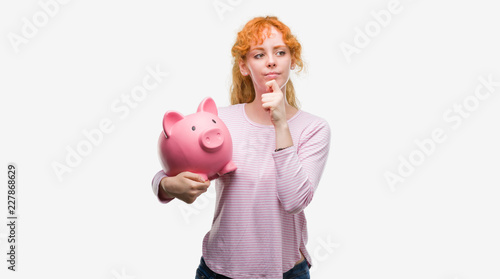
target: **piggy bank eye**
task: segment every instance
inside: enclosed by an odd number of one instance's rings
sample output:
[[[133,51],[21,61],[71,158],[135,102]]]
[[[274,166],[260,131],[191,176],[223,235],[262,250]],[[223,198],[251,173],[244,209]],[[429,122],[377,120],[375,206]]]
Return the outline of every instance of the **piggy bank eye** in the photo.
[[[195,131],[196,129],[196,127],[194,126],[192,126],[192,131]]]
[[[216,122],[213,118],[212,121],[213,123],[217,123]]]

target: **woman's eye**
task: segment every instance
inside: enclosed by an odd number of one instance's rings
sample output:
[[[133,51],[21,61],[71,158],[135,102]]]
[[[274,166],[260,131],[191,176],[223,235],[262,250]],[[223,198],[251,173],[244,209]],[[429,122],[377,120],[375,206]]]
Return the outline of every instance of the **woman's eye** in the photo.
[[[259,59],[260,58],[264,55],[262,54],[257,54],[253,57]]]
[[[282,56],[286,54],[286,52],[284,51],[279,51],[278,54],[280,56]]]

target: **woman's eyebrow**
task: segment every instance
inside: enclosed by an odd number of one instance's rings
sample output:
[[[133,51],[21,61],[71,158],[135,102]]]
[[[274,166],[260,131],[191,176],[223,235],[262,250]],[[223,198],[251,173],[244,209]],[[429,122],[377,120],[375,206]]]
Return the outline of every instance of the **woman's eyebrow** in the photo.
[[[286,48],[286,45],[277,45],[279,46],[274,46],[273,49],[282,48]],[[249,51],[256,50],[264,50],[264,48],[260,47],[256,47],[254,48],[253,48]]]

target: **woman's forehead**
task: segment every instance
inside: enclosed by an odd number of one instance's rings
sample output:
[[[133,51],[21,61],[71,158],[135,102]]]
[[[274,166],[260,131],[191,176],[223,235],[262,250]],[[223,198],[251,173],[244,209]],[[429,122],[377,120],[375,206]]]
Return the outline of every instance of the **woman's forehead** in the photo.
[[[274,27],[268,28],[270,27],[267,27],[260,32],[259,41],[253,41],[251,45],[251,48],[258,46],[263,44],[265,40],[270,39],[271,39],[284,45],[283,40],[283,36],[281,32]]]

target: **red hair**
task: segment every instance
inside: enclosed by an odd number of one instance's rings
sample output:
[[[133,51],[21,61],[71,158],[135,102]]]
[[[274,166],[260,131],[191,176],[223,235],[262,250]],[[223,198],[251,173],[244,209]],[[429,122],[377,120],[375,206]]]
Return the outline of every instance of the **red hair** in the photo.
[[[232,73],[233,76],[231,90],[231,104],[248,103],[253,101],[255,97],[255,92],[252,81],[250,77],[242,75],[239,68],[239,60],[246,60],[246,55],[252,45],[260,45],[271,33],[271,28],[274,27],[282,33],[284,42],[290,50],[292,61],[292,65],[296,65],[300,72],[303,68],[303,62],[301,56],[301,46],[297,39],[291,32],[290,28],[273,16],[267,16],[265,17],[257,17],[249,21],[237,35],[236,41],[231,50],[231,53],[234,59]],[[289,104],[298,109],[298,106],[292,81],[289,78],[286,88],[286,97]]]

